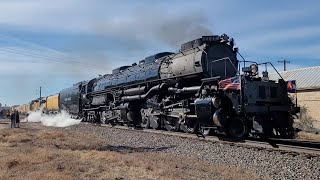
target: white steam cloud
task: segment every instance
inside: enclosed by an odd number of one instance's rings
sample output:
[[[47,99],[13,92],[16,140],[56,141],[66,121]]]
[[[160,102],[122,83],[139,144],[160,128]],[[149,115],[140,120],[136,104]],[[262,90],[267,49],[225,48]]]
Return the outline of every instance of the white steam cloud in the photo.
[[[43,113],[42,114],[42,110],[41,110],[34,112],[30,112],[28,117],[27,118],[27,122],[41,122],[43,125],[48,126],[61,127],[65,127],[75,125],[80,123],[80,120],[74,119],[71,118],[71,115],[64,111],[60,112],[62,113],[48,115]]]

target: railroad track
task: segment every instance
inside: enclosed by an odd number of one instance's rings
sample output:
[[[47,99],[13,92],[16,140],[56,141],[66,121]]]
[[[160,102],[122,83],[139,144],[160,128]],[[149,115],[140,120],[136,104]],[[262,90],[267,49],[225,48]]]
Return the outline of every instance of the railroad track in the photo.
[[[181,132],[175,132],[163,130],[146,129],[138,130],[125,126],[112,126],[108,124],[103,124],[100,126],[104,127],[122,129],[132,131],[138,131],[146,133],[163,134],[161,135],[175,136],[183,138],[190,138],[204,141],[224,143],[234,146],[240,146],[249,148],[264,149],[280,151],[286,153],[302,153],[307,154],[308,157],[316,156],[320,156],[320,142],[316,142],[303,140],[299,140],[295,139],[291,140],[285,139],[267,139],[253,138],[249,138],[243,141],[232,141],[232,140],[222,136],[207,136],[204,138],[200,138],[193,134],[189,134]],[[10,124],[9,120],[5,119],[1,119],[1,124]],[[91,123],[81,122],[84,124],[95,125]],[[26,122],[21,122],[24,123]]]
[[[183,138],[188,138],[197,139],[203,141],[216,142],[228,144],[232,146],[239,146],[249,148],[253,148],[259,150],[265,149],[270,150],[279,151],[283,153],[289,153],[293,155],[298,154],[304,154],[308,157],[319,156],[320,154],[320,142],[306,141],[302,140],[274,139],[269,139],[251,138],[241,141],[232,141],[232,140],[222,136],[207,136],[204,138],[200,138],[193,134],[189,134],[181,132],[175,132],[162,130],[146,129],[138,130],[125,126],[112,126],[107,124],[103,124],[100,126],[104,127],[122,129],[132,131],[138,131],[146,133],[163,134],[161,135],[175,136]],[[84,123],[87,124],[93,124],[89,123]]]

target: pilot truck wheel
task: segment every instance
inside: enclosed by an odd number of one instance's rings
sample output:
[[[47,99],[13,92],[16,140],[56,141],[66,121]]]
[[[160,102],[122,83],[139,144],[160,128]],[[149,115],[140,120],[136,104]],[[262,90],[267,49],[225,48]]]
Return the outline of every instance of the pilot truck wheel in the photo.
[[[227,134],[231,137],[237,140],[246,138],[248,135],[249,129],[246,120],[242,118],[238,117],[235,117],[231,119],[228,124]]]

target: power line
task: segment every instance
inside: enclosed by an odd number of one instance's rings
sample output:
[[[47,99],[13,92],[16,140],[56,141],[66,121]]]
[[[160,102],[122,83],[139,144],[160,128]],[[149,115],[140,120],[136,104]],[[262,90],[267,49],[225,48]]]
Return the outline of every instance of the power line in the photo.
[[[16,54],[25,55],[33,57],[38,56],[35,58],[43,58],[48,60],[57,62],[61,63],[65,63],[72,64],[72,63],[87,67],[105,70],[107,69],[100,66],[98,66],[87,64],[81,63],[77,61],[70,60],[70,58],[67,59],[55,58],[48,56],[44,55],[40,55],[33,52],[21,50],[22,49],[8,48],[2,48],[2,50],[16,53]],[[48,51],[57,55],[68,56],[66,53],[63,53],[59,51],[49,48],[33,43],[13,37],[1,34],[0,35],[0,40],[7,40],[10,44],[10,41],[18,42],[18,44],[23,44],[23,46],[28,46],[34,48],[34,47],[38,49]]]
[[[62,59],[53,58],[48,56],[42,55],[37,54],[24,51],[18,49],[6,48],[0,48],[0,50],[9,52],[17,54],[30,56],[32,57],[41,58],[55,62],[63,63],[74,64],[82,65],[82,66],[94,68],[101,69],[105,70],[105,68],[100,68],[102,67],[86,64],[85,64],[75,61],[73,61]]]
[[[105,70],[107,69],[102,67],[86,64],[84,64],[76,61],[72,61],[64,59],[60,59],[54,58],[47,56],[37,54],[28,52],[22,50],[11,48],[0,48],[0,51],[3,51],[13,53],[15,54],[24,55],[37,58],[44,59],[54,62],[70,64],[76,64],[85,67],[93,68],[98,69]]]
[[[54,49],[50,48],[37,44],[33,43],[17,38],[6,35],[0,34],[0,39],[7,39],[11,40],[7,42],[13,41],[12,40],[21,44],[33,47],[40,49],[45,49],[43,50],[49,51],[56,54],[66,54],[64,53],[63,53]]]

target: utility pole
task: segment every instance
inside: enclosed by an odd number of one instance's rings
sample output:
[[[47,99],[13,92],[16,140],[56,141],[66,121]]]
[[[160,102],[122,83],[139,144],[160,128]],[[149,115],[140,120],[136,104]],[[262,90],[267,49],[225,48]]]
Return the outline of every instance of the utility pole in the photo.
[[[40,87],[40,105],[41,103],[41,85]]]
[[[286,63],[290,63],[291,62],[284,59],[283,61],[278,61],[279,63],[283,63],[284,65],[284,71],[286,71]]]

